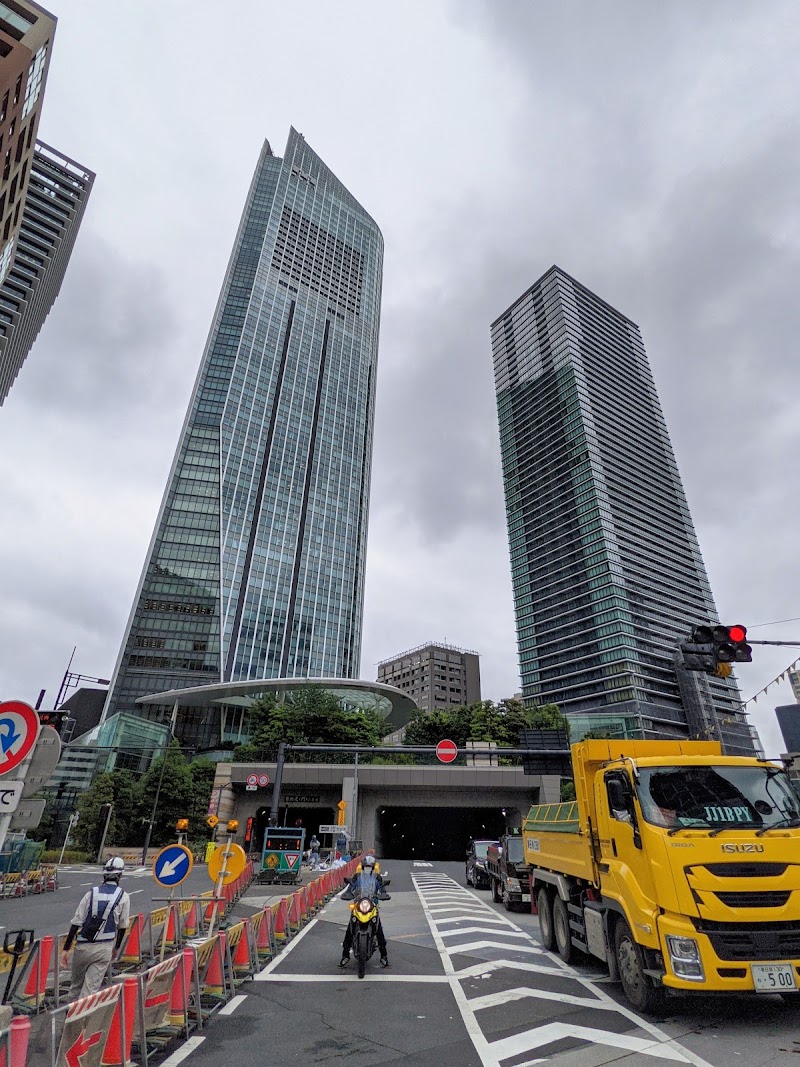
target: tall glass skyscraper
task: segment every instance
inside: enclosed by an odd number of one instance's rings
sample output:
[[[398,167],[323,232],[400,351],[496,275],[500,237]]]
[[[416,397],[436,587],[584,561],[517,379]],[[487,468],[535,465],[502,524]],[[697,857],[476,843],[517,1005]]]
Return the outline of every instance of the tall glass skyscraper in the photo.
[[[365,557],[384,242],[377,225],[293,128],[282,160],[264,144],[252,182],[113,679],[105,714],[136,710],[137,696],[220,681],[283,677],[355,677],[359,671]]]
[[[573,723],[573,737],[591,729],[644,737],[683,737],[700,732],[686,691],[687,677],[677,675],[672,654],[679,640],[687,640],[692,624],[717,620],[716,610],[639,329],[634,323],[554,265],[492,324],[491,332],[523,696],[530,703],[556,702]],[[754,737],[738,707],[739,695],[734,681],[702,677],[698,696],[714,737],[721,738],[729,752],[754,752]]]

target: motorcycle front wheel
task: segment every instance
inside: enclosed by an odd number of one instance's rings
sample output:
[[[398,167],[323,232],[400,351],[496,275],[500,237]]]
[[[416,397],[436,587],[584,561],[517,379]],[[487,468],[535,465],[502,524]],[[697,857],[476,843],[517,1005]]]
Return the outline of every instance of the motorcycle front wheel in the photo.
[[[371,954],[370,943],[370,934],[365,931],[358,934],[355,945],[355,955],[357,963],[358,978],[362,980],[365,976],[366,965]]]

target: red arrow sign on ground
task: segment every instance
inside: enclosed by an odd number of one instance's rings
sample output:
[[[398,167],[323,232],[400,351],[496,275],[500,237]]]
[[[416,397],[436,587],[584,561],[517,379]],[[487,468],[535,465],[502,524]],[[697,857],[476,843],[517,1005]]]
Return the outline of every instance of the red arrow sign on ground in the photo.
[[[439,760],[444,763],[450,763],[454,761],[458,754],[458,749],[456,745],[452,740],[444,739],[437,744],[436,749],[436,755]]]
[[[101,1040],[102,1032],[97,1032],[87,1037],[83,1031],[73,1044],[65,1052],[65,1057],[69,1067],[81,1067],[81,1058],[87,1051]]]
[[[154,1007],[167,1002],[171,997],[170,991],[162,994],[153,996],[145,1000],[145,1008]]]

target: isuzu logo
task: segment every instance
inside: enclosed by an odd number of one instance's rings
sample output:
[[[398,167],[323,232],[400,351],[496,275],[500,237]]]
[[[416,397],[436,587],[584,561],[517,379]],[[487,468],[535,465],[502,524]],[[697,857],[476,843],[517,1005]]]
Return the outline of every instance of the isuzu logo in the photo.
[[[720,846],[724,853],[764,853],[764,845],[759,843],[725,843]]]

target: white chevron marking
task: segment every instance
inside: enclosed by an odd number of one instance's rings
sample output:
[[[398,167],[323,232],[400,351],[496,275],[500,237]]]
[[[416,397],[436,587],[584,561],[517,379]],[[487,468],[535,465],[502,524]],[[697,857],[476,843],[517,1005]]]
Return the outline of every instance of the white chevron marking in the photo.
[[[520,1055],[526,1052],[533,1051],[555,1041],[571,1038],[654,1056],[660,1058],[686,1063],[690,1061],[674,1048],[666,1047],[658,1042],[593,1028],[554,1022],[529,1031],[489,1043],[491,1050],[499,1061]]]
[[[527,940],[527,934],[513,930],[490,929],[488,930],[482,926],[471,926],[469,927],[440,931],[440,937],[449,937],[474,933],[485,934],[489,933],[493,936],[498,936],[522,938]]]

